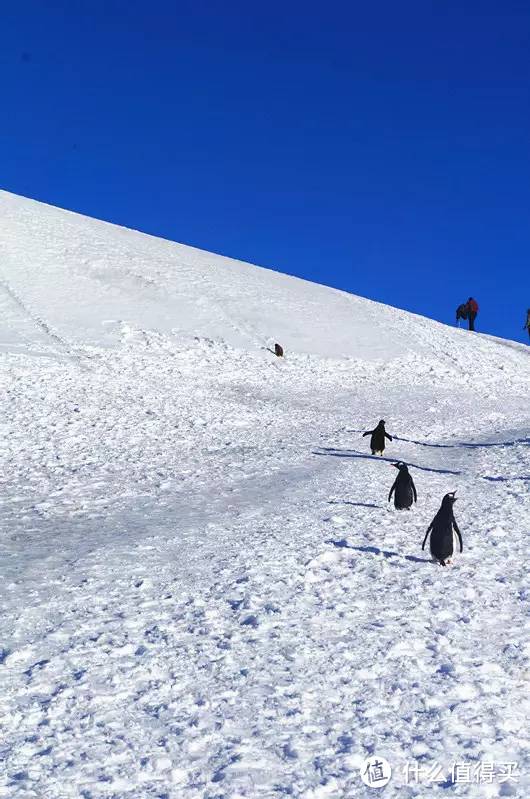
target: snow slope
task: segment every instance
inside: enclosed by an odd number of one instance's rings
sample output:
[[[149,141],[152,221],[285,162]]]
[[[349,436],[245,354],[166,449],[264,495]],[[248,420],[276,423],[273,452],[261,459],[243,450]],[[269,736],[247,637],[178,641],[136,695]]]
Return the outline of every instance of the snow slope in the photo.
[[[331,289],[124,229],[0,192],[0,384],[2,389],[0,528],[0,796],[46,799],[200,799],[291,796],[313,799],[374,796],[361,780],[358,767],[369,754],[385,757],[394,769],[384,797],[530,796],[528,718],[530,663],[527,560],[530,519],[529,348],[460,330]],[[430,562],[420,543],[444,493],[455,490],[465,552],[446,570]],[[414,511],[397,513],[386,501],[398,458],[409,462],[420,496]],[[372,458],[362,433],[381,418],[395,437],[383,458]],[[277,340],[285,346],[287,358],[279,361],[267,350]],[[421,767],[417,783],[406,771],[407,763]],[[507,779],[508,763],[517,763],[514,779]],[[439,782],[427,781],[437,763]]]

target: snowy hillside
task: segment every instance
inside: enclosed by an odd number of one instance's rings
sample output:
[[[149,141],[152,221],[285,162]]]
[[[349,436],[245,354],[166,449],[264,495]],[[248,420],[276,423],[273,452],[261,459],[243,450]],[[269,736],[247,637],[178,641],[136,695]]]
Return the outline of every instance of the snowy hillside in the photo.
[[[384,797],[530,797],[528,722],[530,674],[527,544],[530,527],[530,348],[468,332],[308,282],[110,225],[0,192],[0,576],[0,797],[51,799],[222,799],[292,797],[323,799],[372,796],[358,769],[371,754],[386,759],[394,769]],[[465,549],[446,569],[432,562],[420,545],[445,493],[453,491]],[[418,504],[410,511],[397,511],[387,500],[398,459],[408,462],[418,490]],[[392,436],[383,458],[370,456],[369,439],[360,436],[383,418]],[[278,360],[268,350],[278,340],[287,356]]]

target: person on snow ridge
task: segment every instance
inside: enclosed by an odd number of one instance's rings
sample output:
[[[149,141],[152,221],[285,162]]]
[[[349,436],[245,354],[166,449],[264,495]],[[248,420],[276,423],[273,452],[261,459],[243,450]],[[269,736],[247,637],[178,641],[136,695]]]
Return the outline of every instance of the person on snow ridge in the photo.
[[[528,330],[529,337],[530,339],[530,307],[527,311],[527,317],[526,322],[523,328],[523,330],[526,329]]]
[[[467,302],[467,306],[469,325],[469,331],[475,331],[474,323],[479,310],[478,304],[474,298],[470,297]]]

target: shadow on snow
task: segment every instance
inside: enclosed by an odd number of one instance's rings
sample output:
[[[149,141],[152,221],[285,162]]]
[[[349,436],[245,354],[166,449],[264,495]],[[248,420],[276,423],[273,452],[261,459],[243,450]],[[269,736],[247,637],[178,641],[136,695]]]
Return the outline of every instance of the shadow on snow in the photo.
[[[431,448],[445,448],[449,449],[462,448],[480,448],[503,447],[514,446],[519,444],[530,445],[530,437],[515,439],[509,441],[499,442],[456,442],[453,444],[445,444],[420,441],[397,436],[393,434],[393,440]],[[351,433],[357,433],[361,434],[366,431],[358,430],[347,430],[344,432]]]
[[[347,505],[357,507],[371,508],[378,509],[383,509],[383,506],[371,503],[357,502],[337,500],[330,500],[327,504],[338,505]]]
[[[524,481],[530,481],[530,475],[526,476],[522,476],[508,477],[499,476],[495,477],[491,476],[483,476],[482,479],[493,482],[501,482]]]
[[[385,461],[391,463],[396,463],[396,458],[389,458],[382,456],[371,455],[354,450],[341,450],[334,448],[326,448],[322,447],[320,451],[314,450],[312,454],[326,456],[363,459],[371,459],[377,461]],[[440,469],[432,467],[424,467],[407,461],[407,465],[422,471],[438,473],[443,474],[460,475],[461,471],[456,471],[445,469]]]
[[[344,539],[338,540],[330,540],[326,542],[338,548],[345,548],[365,553],[380,555],[382,555],[386,558],[398,557],[412,562],[429,563],[433,562],[431,558],[425,558],[409,555],[403,555],[397,552],[384,550],[374,546],[354,546],[350,544]]]

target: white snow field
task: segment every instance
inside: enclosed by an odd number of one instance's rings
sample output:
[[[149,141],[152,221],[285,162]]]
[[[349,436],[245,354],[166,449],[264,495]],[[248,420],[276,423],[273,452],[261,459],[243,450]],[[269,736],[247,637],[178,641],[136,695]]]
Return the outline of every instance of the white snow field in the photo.
[[[322,286],[103,223],[2,192],[0,196],[0,593],[0,796],[12,799],[270,799],[282,797],[313,799],[440,797],[530,797],[529,754],[530,639],[528,633],[528,539],[530,531],[530,347],[461,330]],[[464,550],[444,569],[420,545],[444,494],[455,489]],[[398,458],[408,462],[420,496],[412,511],[397,511],[387,501]],[[393,436],[382,458],[370,456],[369,439],[360,436],[382,417]],[[368,756],[387,759],[393,771],[383,788],[373,767],[361,780],[361,765]],[[266,349],[279,341],[287,356],[280,360]]]

